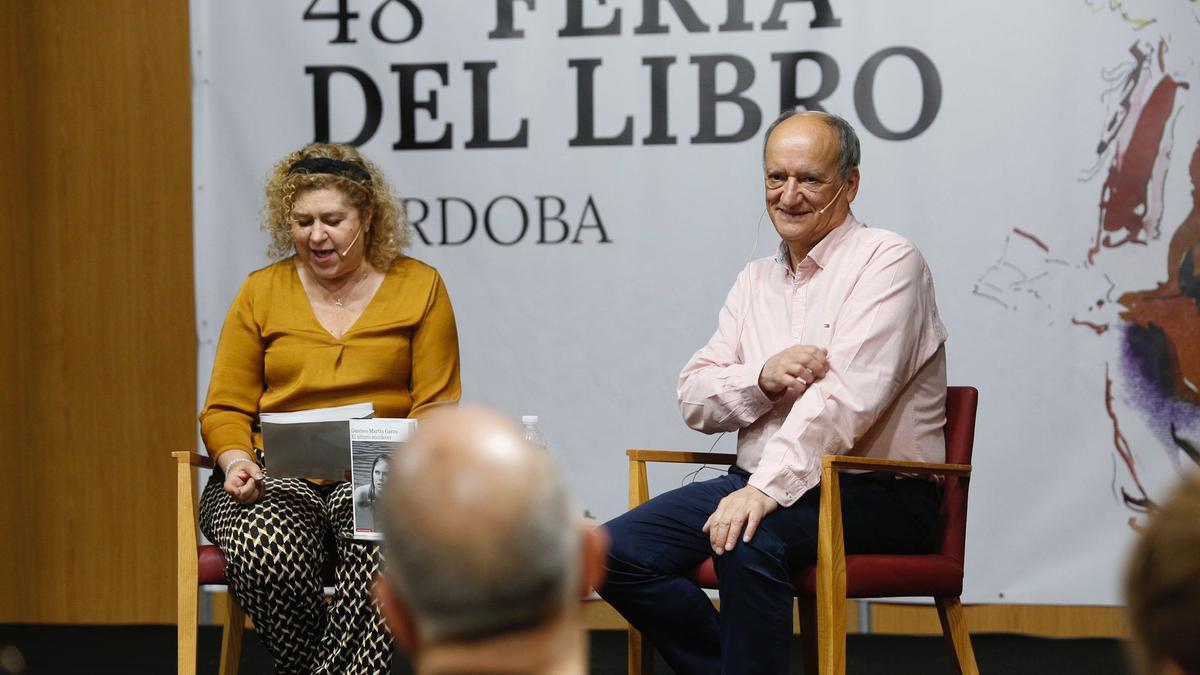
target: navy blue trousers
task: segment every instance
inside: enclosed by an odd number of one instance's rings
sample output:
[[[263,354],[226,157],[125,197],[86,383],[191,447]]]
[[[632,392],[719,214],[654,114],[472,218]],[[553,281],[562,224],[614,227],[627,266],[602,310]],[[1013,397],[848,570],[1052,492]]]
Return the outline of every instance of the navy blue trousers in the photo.
[[[748,473],[734,465],[726,476],[689,484],[663,494],[607,523],[612,542],[607,577],[600,594],[652,642],[674,670],[682,675],[753,673],[774,675],[788,672],[792,640],[792,607],[791,570],[814,564],[816,557],[820,488],[813,488],[790,507],[778,509],[764,518],[750,543],[739,541],[733,550],[717,557],[715,566],[720,582],[721,612],[717,612],[704,592],[683,575],[714,554],[702,527],[723,497],[747,485]],[[920,553],[932,550],[938,510],[938,488],[922,479],[898,479],[887,473],[843,474],[840,480],[846,553]]]

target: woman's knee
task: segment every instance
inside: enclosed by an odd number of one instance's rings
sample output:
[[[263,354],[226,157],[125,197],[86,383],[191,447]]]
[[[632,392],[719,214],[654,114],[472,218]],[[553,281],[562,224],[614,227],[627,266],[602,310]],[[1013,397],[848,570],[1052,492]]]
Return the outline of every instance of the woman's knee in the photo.
[[[319,563],[324,559],[324,537],[320,528],[300,527],[282,520],[273,522],[247,518],[227,533],[224,541],[219,543],[230,565],[240,566],[244,564],[301,565],[311,561]]]

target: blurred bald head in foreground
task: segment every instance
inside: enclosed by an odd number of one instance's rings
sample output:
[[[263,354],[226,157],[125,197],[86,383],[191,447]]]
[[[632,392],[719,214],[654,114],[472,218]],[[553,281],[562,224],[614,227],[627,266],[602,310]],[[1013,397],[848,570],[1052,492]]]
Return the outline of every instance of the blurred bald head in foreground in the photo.
[[[585,526],[547,452],[526,443],[519,428],[504,416],[488,410],[466,406],[442,410],[421,421],[419,432],[394,457],[382,504],[386,572],[374,589],[384,615],[399,645],[412,656],[417,673],[582,673],[586,671],[586,642],[580,615],[579,598],[601,582],[608,543],[602,530]]]
[[[1200,675],[1200,581],[1200,472],[1193,472],[1185,476],[1149,522],[1133,549],[1126,572],[1125,587],[1128,610],[1134,639],[1132,643],[1140,674],[1145,675]]]

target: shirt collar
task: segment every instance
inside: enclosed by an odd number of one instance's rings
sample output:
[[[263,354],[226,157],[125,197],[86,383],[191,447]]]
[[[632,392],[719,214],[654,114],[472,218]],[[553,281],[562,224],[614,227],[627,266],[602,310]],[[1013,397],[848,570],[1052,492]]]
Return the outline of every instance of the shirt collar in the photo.
[[[774,259],[774,261],[790,269],[789,256],[789,250],[785,241],[781,240],[778,245],[777,254]]]
[[[864,226],[854,218],[853,213],[848,213],[845,220],[838,226],[832,230],[807,254],[806,258],[810,258],[823,270],[837,247],[845,240],[853,229]],[[790,270],[790,253],[786,242],[780,240],[775,261]]]

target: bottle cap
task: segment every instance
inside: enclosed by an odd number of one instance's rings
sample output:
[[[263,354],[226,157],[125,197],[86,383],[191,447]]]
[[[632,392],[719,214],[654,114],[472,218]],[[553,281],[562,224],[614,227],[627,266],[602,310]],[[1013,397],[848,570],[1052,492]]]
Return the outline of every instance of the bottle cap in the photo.
[[[539,417],[535,415],[524,415],[521,419],[523,425],[531,425],[538,424],[539,420]]]

